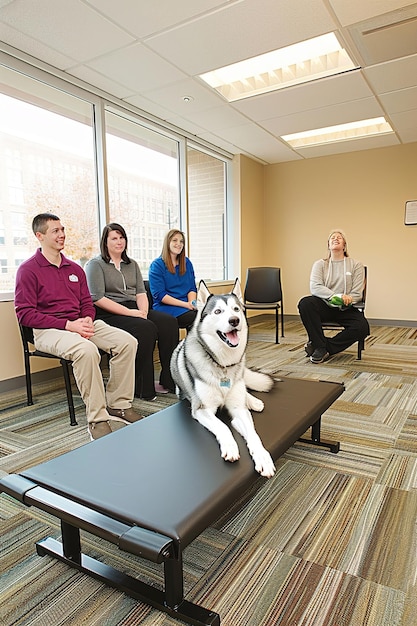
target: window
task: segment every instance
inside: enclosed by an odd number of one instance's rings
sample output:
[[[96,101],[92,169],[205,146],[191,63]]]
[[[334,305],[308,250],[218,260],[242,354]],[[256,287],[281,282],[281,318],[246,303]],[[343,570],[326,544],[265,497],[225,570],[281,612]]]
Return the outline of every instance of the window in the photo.
[[[106,111],[106,138],[107,164],[109,176],[109,201],[110,221],[121,223],[127,233],[129,241],[128,253],[139,263],[142,272],[146,277],[151,260],[160,254],[164,237],[169,228],[179,227],[179,208],[178,141],[149,129],[119,114]],[[139,247],[137,235],[142,234],[144,228],[143,246]]]
[[[67,237],[64,253],[82,265],[99,251],[100,232],[105,223],[116,221],[123,225],[129,236],[129,254],[138,261],[145,278],[150,264],[161,252],[164,237],[169,229],[178,228],[187,234],[187,254],[192,259],[198,279],[221,280],[237,274],[234,267],[229,268],[227,250],[234,247],[228,240],[227,225],[231,221],[226,192],[229,159],[195,143],[187,145],[188,139],[165,125],[141,116],[114,99],[110,102],[90,92],[0,52],[0,173],[0,243],[1,249],[0,294],[13,292],[17,266],[33,254],[38,244],[31,230],[32,217],[39,212],[50,212],[59,215],[66,229]]]
[[[198,268],[198,277],[207,280],[222,280],[226,278],[225,271],[225,248],[224,244],[225,232],[226,190],[226,169],[224,161],[194,148],[188,148],[188,183],[190,256],[196,269]]]
[[[92,122],[92,105],[61,91],[0,66],[0,77],[7,86],[7,93],[0,93],[0,160],[5,163],[5,176],[2,180],[0,192],[2,200],[0,208],[0,241],[6,245],[7,271],[2,270],[0,281],[0,291],[10,291],[14,289],[15,271],[19,263],[33,254],[37,246],[37,242],[31,230],[31,222],[34,215],[41,212],[50,212],[58,215],[67,229],[67,239],[65,254],[82,264],[98,250],[98,216],[96,200]]]

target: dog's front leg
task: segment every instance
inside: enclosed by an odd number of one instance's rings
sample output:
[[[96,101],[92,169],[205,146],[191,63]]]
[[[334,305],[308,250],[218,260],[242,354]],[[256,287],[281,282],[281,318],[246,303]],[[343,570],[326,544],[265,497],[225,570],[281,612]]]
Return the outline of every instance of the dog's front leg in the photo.
[[[253,410],[257,412],[259,412],[263,411],[264,407],[264,402],[251,394],[247,391],[246,399],[247,403],[247,407],[249,410]]]
[[[268,478],[273,476],[275,472],[275,466],[270,454],[264,447],[260,438],[255,429],[252,416],[248,410],[243,408],[228,409],[231,414],[232,418],[231,424],[241,435],[245,439],[250,454],[254,462],[256,471]]]
[[[228,426],[218,419],[211,409],[199,407],[191,410],[194,418],[208,430],[214,434],[220,446],[221,457],[227,461],[231,461],[232,462],[238,460],[240,457],[238,446]]]

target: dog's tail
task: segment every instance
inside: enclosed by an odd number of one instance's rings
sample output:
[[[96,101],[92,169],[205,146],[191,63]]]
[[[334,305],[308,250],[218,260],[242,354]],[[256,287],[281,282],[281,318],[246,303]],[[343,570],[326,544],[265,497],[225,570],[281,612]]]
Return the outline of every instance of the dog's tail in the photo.
[[[244,375],[244,380],[247,388],[252,389],[250,390],[265,392],[270,391],[274,383],[273,378],[267,374],[249,369],[250,368],[245,368]]]

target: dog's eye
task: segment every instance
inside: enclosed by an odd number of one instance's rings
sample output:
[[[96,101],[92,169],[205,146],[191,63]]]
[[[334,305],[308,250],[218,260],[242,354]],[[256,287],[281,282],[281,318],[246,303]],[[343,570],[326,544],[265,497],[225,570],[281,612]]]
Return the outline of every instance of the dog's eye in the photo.
[[[240,311],[240,307],[239,306],[235,306],[234,309],[234,311],[239,312]]]
[[[215,315],[218,315],[222,313],[221,309],[217,308],[219,309],[215,309],[214,312]]]

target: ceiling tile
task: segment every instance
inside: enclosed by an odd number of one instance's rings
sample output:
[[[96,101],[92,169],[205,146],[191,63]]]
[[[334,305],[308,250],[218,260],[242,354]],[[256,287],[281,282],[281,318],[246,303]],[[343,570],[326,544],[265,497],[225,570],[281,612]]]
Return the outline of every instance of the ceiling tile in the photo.
[[[329,0],[330,3],[342,25],[345,26],[369,19],[375,16],[393,11],[413,4],[406,0],[374,0],[370,2],[362,0]]]
[[[209,131],[216,132],[222,131],[224,129],[232,126],[236,126],[247,123],[248,121],[244,116],[224,105],[221,107],[217,107],[201,111],[191,112],[187,113],[187,119],[197,124],[201,127]]]
[[[333,30],[336,26],[328,11],[321,0],[247,0],[231,5],[224,5],[223,9],[208,15],[196,21],[162,33],[147,40],[147,45],[192,76],[300,41]]]
[[[198,138],[203,140],[212,145],[217,146],[223,150],[232,154],[240,154],[241,149],[225,140],[224,138],[218,135],[208,132],[204,132],[200,134],[199,133]]]
[[[269,155],[279,153],[284,153],[289,154],[293,151],[287,146],[263,129],[253,125],[247,124],[229,128],[222,131],[222,135],[226,140],[247,152],[247,153],[256,154],[261,158],[268,154]]]
[[[113,49],[131,43],[135,39],[126,33],[79,0],[29,0],[16,0],[0,10],[0,20],[12,27],[17,29],[33,39],[78,61],[83,61],[103,54]]]
[[[118,98],[123,99],[127,98],[129,96],[133,95],[134,92],[126,87],[111,79],[107,76],[104,76],[91,68],[83,65],[78,65],[67,70],[69,74],[105,92],[110,93]]]
[[[411,110],[398,113],[391,115],[391,118],[402,141],[407,142],[413,141],[417,141],[417,110]]]
[[[372,92],[359,71],[352,71],[339,76],[328,78],[262,95],[233,103],[233,107],[255,120],[260,121],[297,112],[305,111],[343,102],[347,100],[362,99],[371,96]]]
[[[417,128],[417,86],[407,89],[405,89],[380,95],[380,100],[386,111],[390,114],[412,110],[414,109],[416,114],[415,123]]]
[[[171,113],[168,109],[153,102],[143,96],[135,94],[137,95],[130,96],[123,99],[126,103],[134,106],[141,110],[149,113],[153,116],[163,120],[167,120],[169,115],[171,115]]]
[[[20,31],[6,24],[0,22],[1,28],[1,40],[5,43],[19,50],[25,51],[23,52],[56,68],[63,70],[74,65],[75,59],[63,54],[40,42]]]
[[[356,100],[352,102],[346,102],[327,107],[302,112],[261,122],[263,127],[276,136],[281,136],[287,134],[320,128],[382,116],[384,111],[373,97],[360,100]]]
[[[217,93],[200,83],[188,78],[167,85],[158,89],[148,91],[143,88],[143,93],[148,99],[165,107],[177,114],[185,116],[189,113],[193,113],[221,105],[225,101]],[[189,96],[193,99],[186,103],[182,100],[184,96]]]
[[[221,8],[224,4],[224,0],[182,0],[159,0],[152,2],[141,2],[129,0],[88,0],[88,4],[94,7],[103,14],[139,38],[143,38],[182,23],[214,9]]]
[[[380,64],[364,69],[364,74],[375,91],[379,94],[414,86],[417,79],[417,54],[399,60],[395,60]]]
[[[186,77],[182,72],[154,53],[146,48],[141,44],[137,43],[128,47],[120,49],[99,58],[85,65],[105,75],[123,85],[141,93],[151,90],[171,82],[177,81]]]

